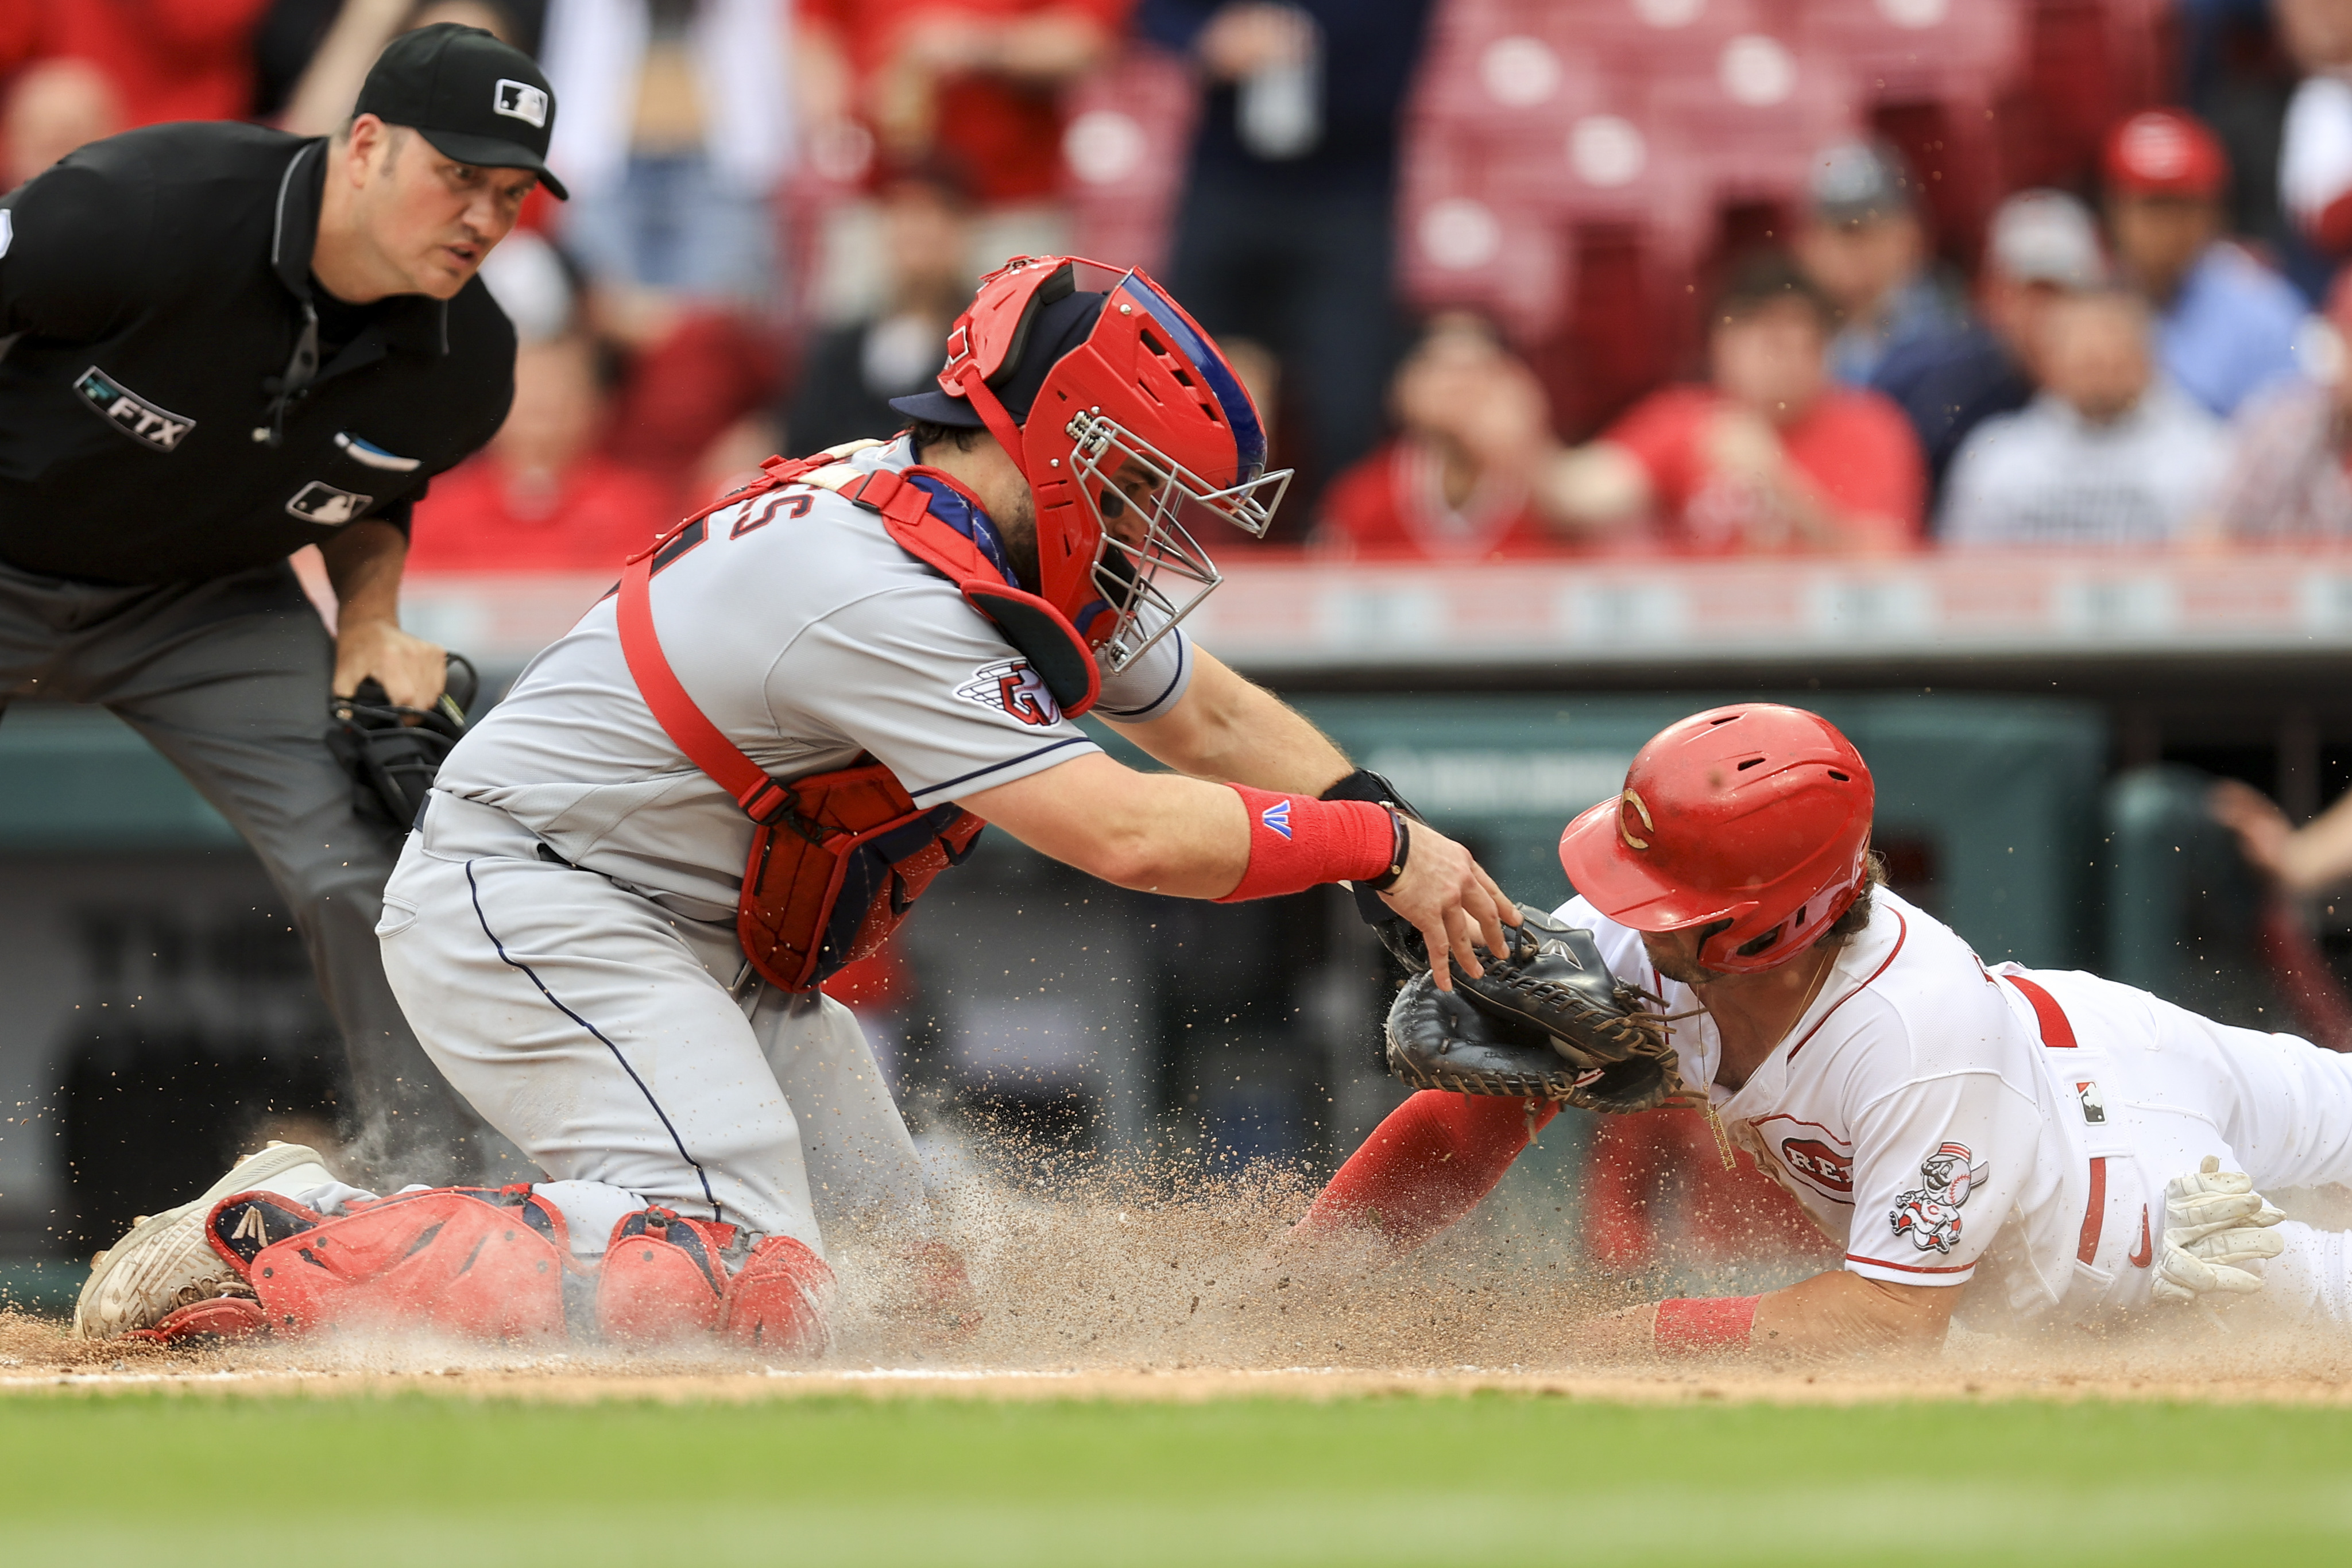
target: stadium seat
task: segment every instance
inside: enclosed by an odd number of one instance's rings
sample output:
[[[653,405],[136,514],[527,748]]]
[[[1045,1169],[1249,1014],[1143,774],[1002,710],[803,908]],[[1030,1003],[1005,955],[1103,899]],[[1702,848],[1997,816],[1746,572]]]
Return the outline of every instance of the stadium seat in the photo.
[[[1400,203],[1401,280],[1404,296],[1417,309],[1467,307],[1492,316],[1515,340],[1540,337],[1556,328],[1567,283],[1560,220],[1555,207],[1509,199],[1507,184],[1496,178],[1501,158],[1494,145],[1474,133],[1428,121],[1415,126],[1408,139]]]
[[[1798,9],[1794,37],[1800,48],[1846,62],[1864,97],[1878,102],[1964,100],[1984,105],[2022,68],[2025,33],[2020,0],[1810,0]]]
[[[1654,76],[1646,90],[1648,123],[1689,151],[1716,202],[1784,201],[1803,186],[1819,150],[1855,133],[1857,107],[1853,80],[1837,61],[1799,52],[1781,37],[1759,31],[1734,36],[1709,57],[1682,56]]]
[[[1189,161],[1189,148],[1199,102],[1195,76],[1186,62],[1159,49],[1139,45],[1113,65],[1074,86],[1066,99],[1061,181],[1070,216],[1073,252],[1113,264],[1164,267]]]

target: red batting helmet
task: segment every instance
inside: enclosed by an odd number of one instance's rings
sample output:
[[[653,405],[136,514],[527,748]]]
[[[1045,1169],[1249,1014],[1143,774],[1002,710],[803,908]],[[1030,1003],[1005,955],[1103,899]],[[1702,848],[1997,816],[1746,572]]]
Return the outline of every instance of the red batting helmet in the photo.
[[[895,401],[902,411],[951,423],[983,423],[1027,479],[1036,507],[1041,596],[1067,616],[1109,672],[1119,671],[1199,603],[1220,580],[1192,529],[1214,519],[1262,538],[1291,474],[1265,474],[1266,437],[1252,400],[1214,343],[1167,293],[1143,273],[1068,256],[1017,257],[982,279],[977,297],[950,330],[939,393]],[[1040,353],[1060,348],[1024,408],[1008,411],[1007,400],[1026,392]],[[1123,476],[1149,483],[1149,499],[1135,500],[1116,483]]]
[[[1854,903],[1866,884],[1866,857],[1874,805],[1873,779],[1858,751],[1836,728],[1816,714],[1780,705],[1756,703],[1717,707],[1680,721],[1654,737],[1634,758],[1620,797],[1588,810],[1567,827],[1559,842],[1562,863],[1577,890],[1612,919],[1635,930],[1657,934],[1728,922],[1702,944],[1697,961],[1710,970],[1745,974],[1775,967],[1804,949]]]

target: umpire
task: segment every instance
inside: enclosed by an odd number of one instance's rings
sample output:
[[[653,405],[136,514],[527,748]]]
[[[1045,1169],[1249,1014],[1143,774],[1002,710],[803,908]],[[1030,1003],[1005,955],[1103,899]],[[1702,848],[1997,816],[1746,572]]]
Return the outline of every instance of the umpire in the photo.
[[[431,479],[488,442],[511,402],[515,334],[476,274],[536,183],[565,195],[543,165],[556,105],[532,60],[479,30],[444,24],[409,33],[388,47],[363,84],[353,120],[332,138],[307,139],[236,122],[149,126],[88,145],[0,200],[0,710],[16,695],[103,705],[140,731],[238,829],[290,907],[346,1045],[364,1154],[381,1176],[440,1181],[470,1174],[472,1122],[419,1048],[385,981],[373,929],[392,856],[382,834],[354,815],[352,783],[321,743],[329,699],[373,676],[396,704],[425,708],[442,694],[444,651],[399,629],[397,603],[412,506]],[[340,607],[331,640],[300,589],[288,557],[319,545]]]

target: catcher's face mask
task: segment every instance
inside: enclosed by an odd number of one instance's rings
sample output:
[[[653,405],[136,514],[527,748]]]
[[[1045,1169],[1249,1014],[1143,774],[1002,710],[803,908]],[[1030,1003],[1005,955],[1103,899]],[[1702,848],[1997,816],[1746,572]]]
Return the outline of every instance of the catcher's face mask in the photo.
[[[1221,579],[1197,536],[1211,523],[1232,525],[1256,538],[1265,534],[1291,472],[1265,473],[1266,442],[1256,409],[1229,363],[1180,306],[1144,274],[1069,257],[1024,258],[991,275],[949,339],[950,359],[938,378],[943,391],[968,401],[1028,480],[1037,507],[1040,595],[1066,613],[1111,674],[1125,668],[1201,602]],[[1029,329],[1042,307],[1079,290],[1082,283],[1104,294],[1103,308],[1087,338],[1052,365],[1023,425],[1014,424],[993,390],[1018,366]]]

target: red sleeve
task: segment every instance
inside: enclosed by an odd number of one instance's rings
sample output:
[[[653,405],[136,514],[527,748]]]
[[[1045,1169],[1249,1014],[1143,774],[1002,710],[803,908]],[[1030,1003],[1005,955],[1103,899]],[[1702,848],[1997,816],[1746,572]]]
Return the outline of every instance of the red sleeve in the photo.
[[[1376,1228],[1400,1247],[1415,1245],[1462,1218],[1499,1183],[1511,1163],[1559,1111],[1559,1103],[1421,1091],[1391,1113],[1337,1172],[1296,1228],[1301,1238],[1327,1237],[1360,1227]]]
[[[2309,225],[2307,233],[2314,245],[2329,256],[2341,256],[2352,249],[2352,192],[2347,192],[2330,201]]]
[[[1640,402],[1604,434],[1604,438],[1626,449],[1640,462],[1649,477],[1655,497],[1655,509],[1662,517],[1678,517],[1700,479],[1696,438],[1706,416],[1716,407],[1717,396],[1709,388],[1674,387],[1661,390]]]
[[[1895,404],[1874,392],[1841,392],[1809,423],[1802,440],[1790,444],[1790,457],[1810,474],[1843,512],[1895,522],[1901,531],[1877,542],[1900,545],[1916,542],[1923,532],[1926,466],[1915,432]]]
[[[1034,7],[1039,16],[1048,16],[1057,13],[1074,13],[1092,20],[1115,36],[1124,35],[1135,0],[1044,0]]]
[[[140,26],[157,42],[183,47],[204,48],[226,43],[246,44],[271,0],[165,0],[141,7]]]

